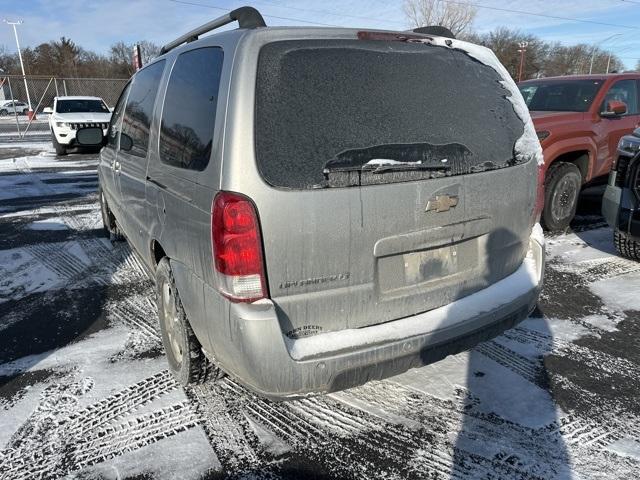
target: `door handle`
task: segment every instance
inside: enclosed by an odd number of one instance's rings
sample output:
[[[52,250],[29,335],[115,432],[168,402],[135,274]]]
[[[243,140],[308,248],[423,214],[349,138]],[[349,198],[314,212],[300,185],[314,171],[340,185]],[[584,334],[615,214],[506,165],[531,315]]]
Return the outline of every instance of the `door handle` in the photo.
[[[117,172],[120,171],[120,161],[119,163],[116,159],[113,164],[113,170]]]

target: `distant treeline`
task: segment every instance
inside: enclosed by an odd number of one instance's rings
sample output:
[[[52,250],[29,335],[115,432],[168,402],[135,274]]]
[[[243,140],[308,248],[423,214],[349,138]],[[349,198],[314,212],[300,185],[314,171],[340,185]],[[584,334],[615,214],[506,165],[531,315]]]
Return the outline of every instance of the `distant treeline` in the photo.
[[[558,42],[547,42],[533,35],[526,34],[506,28],[499,28],[491,32],[479,34],[473,33],[463,35],[464,39],[486,46],[493,50],[499,59],[511,74],[513,78],[517,79],[520,60],[519,43],[527,42],[523,72],[523,79],[589,73],[592,56],[594,60],[592,69],[592,73],[605,73],[609,62],[609,72],[621,71],[625,68],[620,58],[610,52],[594,46],[585,44],[579,44],[568,46],[562,45]]]
[[[585,44],[564,46],[557,42],[547,42],[537,37],[506,28],[499,28],[491,32],[462,34],[463,39],[484,45],[492,49],[514,78],[517,79],[520,59],[519,46],[520,42],[527,42],[525,61],[523,71],[523,79],[562,75],[589,73],[592,55],[594,59],[592,73],[604,73],[609,63],[609,72],[622,70],[624,66],[620,58],[605,50]],[[133,73],[132,58],[132,45],[119,42],[112,45],[107,55],[99,54],[76,45],[72,40],[63,37],[58,40],[22,49],[26,74],[65,77],[127,78]],[[6,74],[21,74],[17,53],[10,53],[7,47],[0,46],[0,69]],[[160,47],[148,41],[140,41],[143,65],[157,55]]]
[[[26,74],[74,78],[128,78],[134,71],[132,60],[133,45],[129,45],[122,42],[115,43],[111,46],[108,54],[99,54],[81,47],[68,38],[63,37],[58,40],[22,49],[22,53]],[[19,61],[17,53],[9,53],[7,46],[0,46],[0,74],[21,74]],[[160,47],[148,41],[140,42],[143,65],[157,55]]]

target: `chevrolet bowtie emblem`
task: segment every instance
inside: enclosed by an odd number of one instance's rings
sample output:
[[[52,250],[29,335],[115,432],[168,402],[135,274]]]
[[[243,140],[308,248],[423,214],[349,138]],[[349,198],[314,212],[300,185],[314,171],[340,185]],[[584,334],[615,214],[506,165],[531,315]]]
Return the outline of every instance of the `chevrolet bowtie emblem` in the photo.
[[[440,195],[436,195],[435,197],[428,201],[425,211],[434,211],[437,213],[449,211],[451,208],[455,207],[458,203],[458,196]]]

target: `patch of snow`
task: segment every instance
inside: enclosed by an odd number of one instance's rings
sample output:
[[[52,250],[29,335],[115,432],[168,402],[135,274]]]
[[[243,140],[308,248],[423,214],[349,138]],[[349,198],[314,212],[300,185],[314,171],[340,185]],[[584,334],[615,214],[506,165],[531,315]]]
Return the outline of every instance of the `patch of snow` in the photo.
[[[618,323],[615,319],[605,315],[595,314],[581,318],[582,321],[599,329],[609,332],[617,331],[617,323]]]
[[[18,249],[0,250],[0,302],[21,298],[28,294],[47,290],[59,283],[60,277],[55,273],[46,267],[38,260],[30,254],[24,249],[18,248]]]
[[[540,224],[541,223],[537,223],[533,226],[531,234],[531,238],[536,241],[539,245],[544,246],[545,244],[545,239],[543,230]]]
[[[100,463],[92,467],[85,468],[80,472],[71,474],[63,478],[67,480],[94,478],[108,480],[118,480],[128,478],[151,478],[155,480],[195,480],[202,479],[205,472],[218,471],[222,468],[203,431],[199,428],[193,428],[147,446]]]
[[[599,297],[600,297],[607,306],[612,307],[620,311],[631,310],[640,311],[640,279],[637,274],[631,274],[627,275],[622,275],[612,278],[601,280],[593,283],[589,285],[590,290]]]
[[[92,264],[92,260],[90,259],[85,251],[82,247],[78,242],[71,242],[69,247],[67,249],[67,253],[71,254],[77,258],[83,263],[88,266]]]
[[[563,341],[570,342],[591,334],[591,332],[585,327],[569,320],[563,319],[544,317],[546,318],[534,318],[530,317],[520,324],[522,327],[542,333],[551,335],[554,339]]]
[[[31,223],[26,226],[27,229],[34,230],[68,230],[69,228],[64,222],[63,218],[53,218],[55,219],[39,220]]]
[[[262,425],[253,420],[249,415],[244,415],[249,425],[255,434],[262,447],[269,453],[275,456],[280,456],[291,451],[291,447],[278,438],[276,435],[268,430]]]
[[[601,228],[578,233],[580,234],[573,233],[548,239],[547,242],[551,248],[548,253],[547,260],[552,260],[557,258],[564,263],[568,264],[572,264],[583,261],[601,259],[606,259],[618,256],[613,243],[613,231],[609,228]]]
[[[372,159],[367,162],[364,166],[370,165],[374,166],[389,165],[414,165],[421,164],[421,161],[407,162],[399,161],[391,159]]]
[[[625,437],[615,441],[606,449],[618,455],[634,459],[640,462],[640,442],[638,438]]]

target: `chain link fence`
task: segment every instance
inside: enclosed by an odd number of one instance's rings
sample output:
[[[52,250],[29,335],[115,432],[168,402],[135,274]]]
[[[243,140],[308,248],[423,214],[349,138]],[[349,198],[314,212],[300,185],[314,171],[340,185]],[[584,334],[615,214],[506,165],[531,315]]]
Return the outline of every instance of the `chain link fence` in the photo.
[[[53,99],[57,96],[94,96],[102,98],[109,107],[113,107],[117,100],[128,79],[98,78],[66,78],[35,76],[5,76],[0,78],[0,142],[23,140],[41,140],[49,137],[48,115],[43,112],[44,108],[53,106]],[[34,116],[27,114],[30,103]]]

